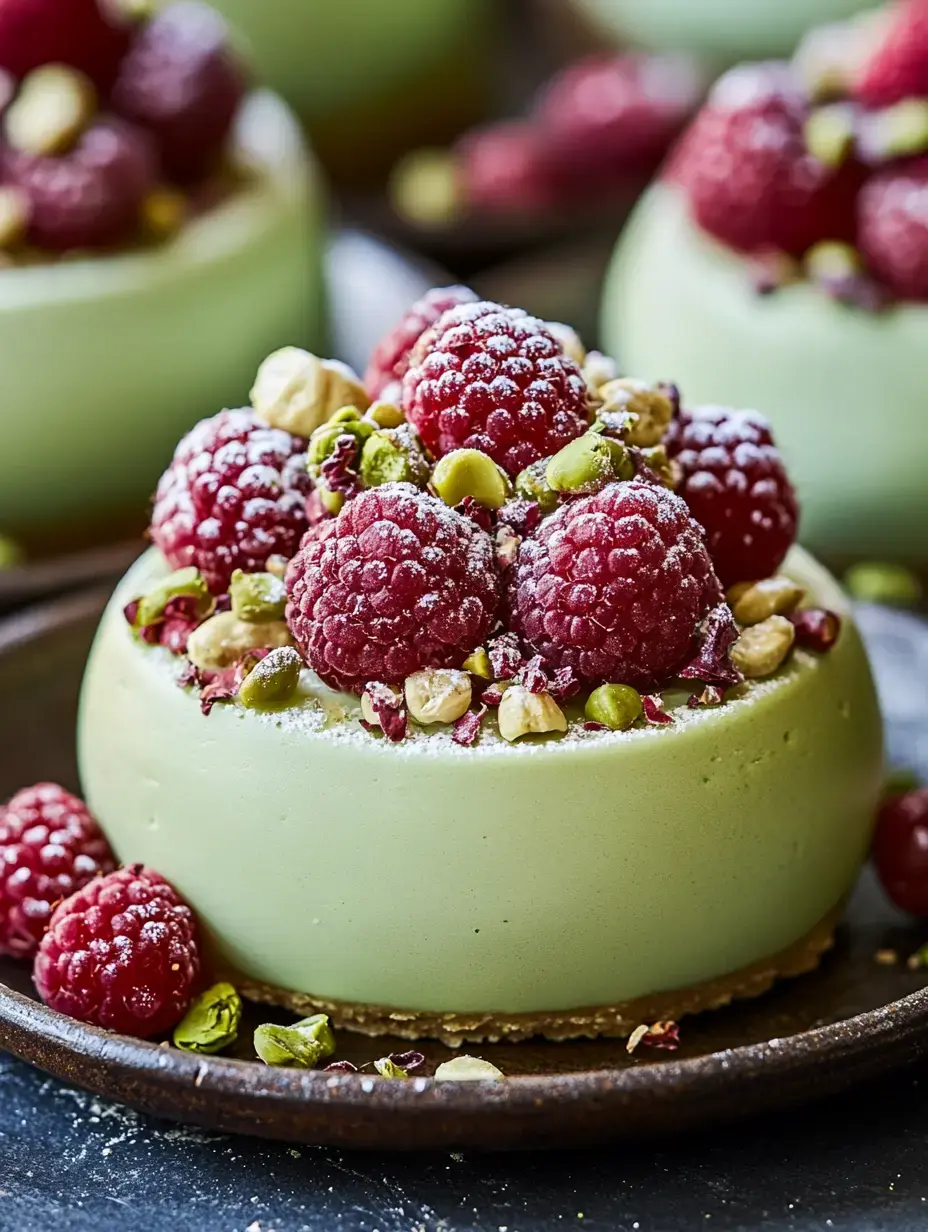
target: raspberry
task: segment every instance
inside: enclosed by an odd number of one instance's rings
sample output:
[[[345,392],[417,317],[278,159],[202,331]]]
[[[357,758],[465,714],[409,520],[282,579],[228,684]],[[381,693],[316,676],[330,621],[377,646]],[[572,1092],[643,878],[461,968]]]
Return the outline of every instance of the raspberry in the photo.
[[[870,107],[884,107],[910,97],[928,97],[928,0],[903,0],[894,10],[885,33],[878,46],[864,64],[852,91],[856,98]]]
[[[858,243],[871,270],[882,278],[896,294],[909,299],[928,300],[928,158],[923,158],[876,175],[863,188],[860,199]]]
[[[155,16],[139,33],[120,68],[112,97],[116,111],[151,131],[159,143],[164,166],[169,176],[183,182],[203,176],[217,159],[244,93],[244,77],[229,51],[227,26],[215,11],[195,0],[181,0]]]
[[[85,72],[101,90],[108,88],[114,78],[118,64],[128,44],[128,30],[106,14],[99,0],[4,0],[0,5],[0,67],[20,79],[33,69],[48,63],[68,64]]]
[[[248,572],[262,571],[272,555],[293,556],[307,527],[306,499],[312,485],[306,470],[306,441],[281,430],[267,427],[247,410],[224,411],[199,423],[178,444],[173,461],[159,482],[152,516],[151,537],[173,568],[195,565],[203,574],[213,593],[223,593],[235,568]]]
[[[83,133],[73,150],[61,157],[29,155],[7,147],[2,158],[4,182],[19,188],[29,201],[28,241],[41,248],[58,252],[72,249],[110,247],[124,240],[137,229],[142,201],[157,179],[153,151],[145,134],[118,120],[99,120]]]
[[[466,446],[481,449],[514,476],[531,463],[555,452],[587,428],[589,416],[586,384],[576,363],[564,354],[559,343],[541,321],[523,311],[481,301],[449,311],[416,344],[404,382],[404,410],[429,449],[438,456]]]
[[[852,240],[854,232],[854,202],[859,170],[851,160],[836,171],[807,152],[802,128],[808,115],[808,104],[784,67],[776,63],[738,67],[720,78],[672,164],[675,177],[685,186],[695,220],[706,230],[733,248],[749,252],[772,248],[799,256],[820,239]]]
[[[873,847],[873,860],[884,890],[896,905],[915,916],[928,917],[928,788],[924,787],[887,801],[880,812]]]
[[[664,444],[681,469],[682,480],[677,490],[707,533],[709,551],[723,585],[765,578],[774,574],[795,538],[798,519],[797,499],[775,445],[768,421],[754,412],[740,412],[718,407],[705,407],[681,411],[672,423]]]
[[[477,300],[476,293],[461,285],[431,289],[411,306],[396,327],[380,341],[373,354],[365,374],[364,384],[371,399],[378,399],[394,381],[402,381],[409,366],[410,353],[425,330],[436,324],[443,313],[454,307]]]
[[[703,533],[680,498],[660,486],[635,481],[610,484],[597,494],[571,502],[543,522],[535,537],[523,540],[511,576],[510,602],[513,626],[550,669],[572,668],[576,676],[588,683],[613,682],[648,688],[659,686],[685,665],[693,652],[701,619],[720,601],[720,587],[704,543]]]
[[[100,873],[108,873],[116,866],[108,843],[83,802],[55,784],[43,783],[18,792],[0,813],[0,953],[20,958],[33,956],[57,902],[75,892]]]
[[[537,120],[544,132],[551,161],[573,191],[583,191],[633,170],[650,171],[655,167],[700,101],[704,89],[701,74],[690,57],[627,54],[612,56],[596,54],[579,61],[556,76],[541,95],[536,110]]]
[[[552,207],[555,198],[547,149],[543,134],[539,127],[529,122],[505,122],[470,131],[455,145],[455,158],[463,194],[468,205],[474,209],[502,213],[536,213]]]
[[[288,622],[297,644],[310,666],[331,686],[360,693],[369,681],[400,685],[410,673],[425,667],[460,667],[493,626],[501,594],[491,537],[471,520],[407,483],[390,483],[362,493],[346,505],[324,538],[308,534],[288,572]]]
[[[188,1006],[200,967],[195,917],[171,885],[156,872],[137,863],[94,880],[57,907],[35,958],[34,981],[42,1000],[52,1008],[79,1020],[142,1038],[164,1033],[178,1022]]]

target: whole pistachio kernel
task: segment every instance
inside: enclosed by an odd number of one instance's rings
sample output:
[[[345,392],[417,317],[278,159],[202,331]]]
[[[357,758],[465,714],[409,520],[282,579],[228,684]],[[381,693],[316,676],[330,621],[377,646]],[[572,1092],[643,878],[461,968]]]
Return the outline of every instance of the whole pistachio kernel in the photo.
[[[744,630],[731,650],[731,662],[748,679],[764,678],[773,674],[781,665],[792,648],[796,634],[793,624],[784,616],[774,615]]]
[[[736,622],[743,626],[755,625],[773,615],[787,615],[794,611],[805,596],[805,590],[794,583],[788,578],[778,575],[753,584],[740,594],[732,609]]]
[[[258,662],[242,681],[238,695],[239,699],[246,708],[257,709],[284,704],[292,698],[299,683],[303,662],[298,652],[292,647],[285,646],[273,650]]]
[[[435,1080],[442,1081],[498,1081],[504,1079],[505,1075],[498,1067],[483,1059],[464,1054],[456,1056],[438,1066],[434,1075]]]
[[[510,685],[503,694],[497,712],[497,719],[500,735],[510,743],[528,734],[567,730],[566,717],[548,692],[533,693],[521,685]]]
[[[234,664],[250,650],[273,648],[292,645],[292,636],[285,621],[251,622],[243,621],[230,611],[215,614],[201,624],[190,634],[187,645],[187,656],[194,665],[202,670],[220,670]]]
[[[370,402],[359,377],[346,365],[338,361],[323,359],[291,345],[273,353],[260,365],[250,397],[257,417],[270,426],[283,429],[299,436],[309,437],[318,427],[333,417],[340,408],[351,405],[366,410]]]
[[[860,254],[852,245],[837,241],[822,241],[813,245],[806,254],[804,260],[807,275],[813,282],[826,283],[833,280],[851,277],[860,273],[864,267]]]
[[[511,495],[511,484],[505,473],[487,454],[475,449],[466,448],[453,451],[445,455],[438,461],[432,474],[431,483],[437,495],[449,506],[456,506],[469,496],[485,508],[497,509],[504,505]]]
[[[162,617],[167,606],[173,599],[190,597],[196,599],[198,609],[203,615],[213,603],[205,580],[195,566],[188,566],[171,573],[154,588],[140,599],[135,623],[140,628],[154,623]]]
[[[598,433],[589,432],[572,441],[549,459],[545,473],[546,481],[550,488],[558,492],[575,493],[594,493],[616,478],[615,456],[612,443]]]
[[[546,471],[549,459],[542,459],[531,464],[519,473],[515,481],[515,494],[525,500],[536,502],[544,515],[552,514],[559,506],[559,493],[548,485]]]
[[[173,1042],[179,1049],[204,1054],[214,1054],[233,1044],[237,1039],[242,1011],[242,1002],[235,988],[229,983],[221,982],[212,986],[193,1000],[186,1014],[173,1031]]]
[[[628,730],[642,714],[643,707],[640,694],[628,685],[606,683],[593,690],[585,704],[585,714],[587,719],[593,722],[600,723],[614,731]]]
[[[316,1015],[288,1027],[271,1024],[263,1024],[256,1029],[254,1035],[254,1046],[258,1057],[268,1065],[310,1069],[335,1051],[335,1042],[326,1015]]]
[[[82,72],[63,64],[45,64],[27,74],[16,97],[6,111],[3,122],[7,139],[13,148],[24,153],[39,156],[62,155],[71,148],[93,118],[97,108],[97,95],[92,83]]]
[[[334,451],[337,440],[344,435],[352,436],[360,446],[375,432],[374,425],[362,419],[358,410],[352,406],[347,406],[338,410],[333,417],[312,432],[307,453],[307,461],[310,469],[320,466]]]
[[[389,402],[377,401],[368,408],[365,417],[377,427],[384,429],[397,428],[407,420],[401,407]]]
[[[846,104],[835,103],[812,110],[804,125],[803,136],[807,150],[818,160],[828,166],[838,167],[847,159],[853,149],[854,139],[854,110]]]
[[[345,497],[343,493],[339,492],[334,492],[329,489],[322,483],[317,483],[317,490],[322,504],[326,511],[333,516],[337,516],[345,504]]]
[[[281,578],[270,572],[246,573],[237,568],[232,575],[229,588],[232,612],[241,620],[252,623],[284,619],[287,599],[286,588]]]
[[[404,691],[407,708],[411,717],[420,724],[453,723],[468,711],[471,701],[472,687],[470,678],[466,671],[452,669],[428,668],[411,674],[405,680]]]
[[[462,666],[462,670],[485,680],[492,680],[494,675],[488,654],[485,648],[480,646],[470,654]]]

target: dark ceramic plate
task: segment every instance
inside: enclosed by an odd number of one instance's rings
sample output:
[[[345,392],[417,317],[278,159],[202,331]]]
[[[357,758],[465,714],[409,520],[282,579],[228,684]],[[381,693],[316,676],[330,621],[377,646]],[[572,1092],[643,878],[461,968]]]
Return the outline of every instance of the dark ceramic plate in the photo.
[[[426,1043],[423,1073],[406,1082],[266,1068],[249,1052],[250,1029],[269,1013],[250,1007],[237,1057],[203,1058],[91,1029],[48,1010],[34,999],[26,966],[0,960],[0,1046],[65,1080],[158,1115],[214,1129],[304,1142],[380,1148],[500,1148],[570,1146],[611,1138],[653,1136],[813,1099],[906,1063],[928,1051],[928,972],[907,970],[905,960],[925,939],[925,932],[897,915],[865,876],[849,908],[836,948],[816,973],[781,985],[763,998],[683,1022],[681,1047],[675,1054],[642,1048],[630,1059],[621,1040],[548,1045],[541,1041],[474,1049],[510,1076],[499,1084],[437,1084],[428,1077],[449,1054],[440,1044]],[[50,777],[76,787],[73,745],[76,695],[84,658],[104,596],[83,594],[9,620],[0,629],[0,800],[24,783]],[[866,608],[860,615],[873,652],[888,712],[892,757],[907,766],[928,767],[928,628],[913,618]],[[400,1041],[372,1040],[342,1032],[338,1054],[359,1064],[410,1045]],[[896,949],[901,961],[888,967],[874,961],[877,949]]]

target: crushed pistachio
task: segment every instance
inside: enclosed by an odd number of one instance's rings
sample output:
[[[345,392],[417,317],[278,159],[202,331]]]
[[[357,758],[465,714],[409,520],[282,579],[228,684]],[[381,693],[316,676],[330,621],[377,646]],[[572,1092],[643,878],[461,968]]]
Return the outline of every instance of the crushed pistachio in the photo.
[[[465,199],[463,186],[457,160],[452,151],[444,149],[422,148],[409,153],[397,163],[390,177],[388,192],[393,208],[399,216],[414,224],[429,227],[441,227],[450,224],[460,214]]]
[[[558,341],[564,354],[575,361],[581,370],[586,360],[586,349],[577,331],[571,326],[561,322],[550,321],[545,323],[548,330]]]
[[[199,626],[190,634],[187,645],[187,656],[197,669],[213,671],[233,666],[247,651],[293,645],[288,625],[283,621],[249,622],[240,620],[232,611],[215,614]]]
[[[353,406],[366,411],[369,400],[359,377],[346,365],[337,360],[322,359],[297,347],[285,347],[271,354],[260,366],[251,393],[251,400],[256,416],[269,426],[283,429],[295,435],[308,437],[342,407]]]
[[[836,241],[822,241],[815,244],[809,249],[804,258],[805,270],[811,281],[826,284],[855,277],[863,271],[863,262],[859,252],[852,244]]]
[[[513,684],[505,690],[499,703],[497,718],[500,735],[509,742],[514,742],[524,735],[567,730],[567,722],[563,712],[548,691],[533,693],[523,686]]]
[[[404,689],[406,703],[410,716],[420,724],[455,723],[470,707],[472,692],[470,676],[462,670],[427,668],[414,673],[406,678]]]
[[[547,467],[550,459],[542,459],[531,464],[519,473],[515,481],[515,491],[517,496],[525,500],[537,503],[543,515],[551,514],[558,508],[560,498],[559,493],[548,484],[546,477]]]
[[[472,652],[465,661],[463,665],[463,670],[482,679],[493,680],[493,672],[489,657],[485,648],[481,646]]]
[[[731,650],[731,662],[747,678],[762,678],[773,674],[781,665],[789,653],[795,640],[795,627],[786,617],[774,615],[743,631]]]
[[[392,1079],[407,1079],[411,1070],[418,1068],[423,1064],[425,1059],[423,1054],[415,1050],[411,1050],[405,1053],[389,1054],[391,1055],[373,1061],[374,1070],[382,1077]]]
[[[891,606],[906,607],[917,605],[923,597],[923,586],[916,575],[901,565],[889,562],[861,562],[850,568],[844,576],[844,586],[853,597],[859,601]]]
[[[545,479],[549,488],[560,493],[583,494],[595,492],[616,479],[626,452],[620,442],[610,440],[598,433],[588,432],[570,442],[548,460],[545,472]]]
[[[613,731],[626,730],[632,726],[642,713],[643,707],[641,697],[635,689],[625,685],[608,683],[595,688],[585,704],[585,715],[588,720],[600,724]]]
[[[179,1049],[205,1054],[214,1054],[233,1044],[237,1040],[242,1010],[242,1002],[235,988],[229,983],[221,982],[212,986],[193,1000],[186,1014],[173,1031],[173,1042]]]
[[[96,92],[91,80],[78,70],[63,64],[44,64],[27,74],[14,100],[7,109],[3,119],[7,139],[13,148],[24,153],[37,156],[61,155],[74,145],[98,110]]]
[[[484,508],[497,509],[506,503],[512,493],[512,487],[508,477],[491,457],[479,450],[466,448],[452,451],[440,458],[432,473],[431,483],[436,493],[445,504],[453,507],[458,505],[468,496]]]
[[[626,1044],[626,1051],[629,1055],[633,1054],[649,1030],[648,1024],[639,1024],[632,1032],[629,1037]]]
[[[747,586],[732,603],[732,612],[738,624],[745,626],[757,624],[773,615],[788,615],[796,609],[805,595],[805,590],[786,577],[778,575]]]
[[[30,207],[28,197],[20,190],[12,186],[0,187],[0,249],[8,249],[21,242],[25,236],[29,219]]]
[[[321,1060],[333,1054],[335,1050],[335,1041],[327,1015],[317,1014],[288,1027],[271,1024],[263,1024],[256,1029],[254,1035],[254,1045],[257,1056],[268,1065],[311,1069]]]
[[[617,379],[619,375],[618,365],[615,360],[599,351],[589,351],[586,356],[582,368],[582,373],[591,394],[598,396],[600,389],[609,382]]]
[[[0,570],[12,568],[20,564],[23,558],[23,552],[19,545],[12,539],[7,536],[0,534]]]
[[[430,468],[419,438],[410,425],[403,422],[397,427],[375,431],[364,441],[360,457],[359,472],[363,486],[369,488],[392,482],[410,482],[422,487],[427,482]]]
[[[879,161],[920,155],[928,150],[928,98],[907,98],[881,110],[868,113],[865,118],[861,140],[864,154]]]
[[[664,388],[631,378],[619,378],[603,385],[598,392],[602,403],[599,414],[624,414],[630,417],[622,439],[628,444],[641,447],[650,447],[661,443],[673,416],[673,402]]]
[[[928,968],[928,945],[924,945],[909,956],[906,963],[907,968],[913,971]]]
[[[229,588],[232,612],[238,619],[252,623],[284,619],[287,599],[286,588],[281,578],[270,572],[246,573],[237,568],[232,575]]]
[[[179,231],[186,219],[189,208],[188,198],[179,190],[161,185],[149,193],[143,201],[141,209],[142,224],[145,230],[152,238],[160,240],[168,239]]]
[[[173,599],[189,597],[196,601],[198,611],[205,615],[211,608],[213,601],[205,579],[195,566],[188,566],[171,573],[149,592],[139,599],[135,623],[137,629],[156,623],[163,616],[166,608]]]
[[[465,1054],[457,1056],[439,1065],[436,1069],[434,1077],[437,1081],[498,1081],[504,1079],[506,1075],[497,1067],[488,1061]]]
[[[273,650],[258,662],[242,681],[238,693],[239,699],[246,708],[257,709],[282,705],[291,700],[298,686],[303,665],[302,658],[293,647],[285,646]]]
[[[895,949],[883,948],[876,951],[874,955],[875,962],[879,965],[887,966],[896,965],[899,960],[899,954]]]
[[[407,420],[401,407],[389,402],[376,401],[368,408],[365,417],[377,427],[383,429],[397,428]]]
[[[332,455],[340,438],[346,436],[353,437],[358,446],[362,446],[375,432],[374,424],[362,419],[357,407],[347,405],[338,409],[332,417],[313,431],[310,437],[307,455],[307,461],[311,472]]]
[[[812,156],[829,167],[837,167],[844,163],[851,153],[854,145],[854,109],[841,102],[813,109],[804,125],[803,132],[806,147]]]

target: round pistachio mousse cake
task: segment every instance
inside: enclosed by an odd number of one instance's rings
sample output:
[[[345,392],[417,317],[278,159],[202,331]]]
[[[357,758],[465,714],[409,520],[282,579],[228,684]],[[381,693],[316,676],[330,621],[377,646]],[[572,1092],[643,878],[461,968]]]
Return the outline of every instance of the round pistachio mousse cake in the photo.
[[[804,540],[825,554],[920,561],[928,554],[928,505],[923,496],[928,457],[928,383],[924,380],[928,337],[928,21],[924,0],[891,8],[879,40],[852,27],[819,31],[800,47],[792,64],[742,65],[721,78],[660,182],[645,196],[618,246],[604,289],[603,337],[635,372],[669,374],[693,398],[757,407],[771,418],[804,506]]]
[[[280,338],[313,346],[321,336],[320,276],[321,224],[318,196],[299,128],[282,102],[270,93],[249,93],[220,17],[200,3],[172,4],[156,17],[121,21],[94,0],[53,0],[0,7],[0,67],[10,78],[1,125],[3,183],[0,193],[0,348],[4,361],[4,447],[0,461],[0,529],[44,545],[135,510],[137,519],[180,434],[216,406],[240,401],[261,358]]]
[[[638,1024],[714,1007],[817,965],[866,853],[882,782],[881,725],[867,660],[844,597],[830,575],[796,545],[797,499],[766,422],[755,413],[682,405],[676,387],[625,378],[567,329],[452,287],[430,291],[379,345],[363,381],[342,364],[287,347],[261,365],[248,409],[222,411],[183,438],[155,494],[150,547],[120,584],[104,616],[87,669],[79,723],[80,767],[88,802],[120,859],[157,867],[197,912],[217,970],[250,997],[327,1014],[347,1028],[450,1040],[626,1034]]]

